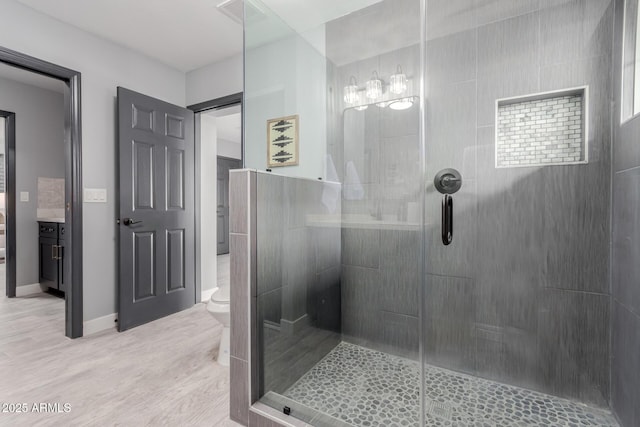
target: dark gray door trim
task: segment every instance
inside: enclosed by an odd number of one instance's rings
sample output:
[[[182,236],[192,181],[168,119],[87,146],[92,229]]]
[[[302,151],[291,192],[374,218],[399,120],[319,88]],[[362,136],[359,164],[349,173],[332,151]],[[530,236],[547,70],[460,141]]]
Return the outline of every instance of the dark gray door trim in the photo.
[[[216,157],[219,159],[233,161],[240,162],[243,160],[241,159],[230,157],[219,155]]]
[[[239,92],[237,93],[188,106],[186,107],[195,113],[199,113],[214,109],[220,109],[239,104],[241,105],[241,112],[242,122],[244,126],[244,109],[243,92]],[[241,145],[241,155],[242,167],[244,167],[245,150],[244,143],[244,134],[242,134]],[[198,121],[196,132],[196,156],[199,156],[199,123]],[[196,165],[196,170],[197,174],[195,178],[199,178],[199,172]],[[196,187],[196,199],[198,198],[199,193]],[[196,179],[196,186],[198,185],[198,179]],[[195,209],[199,209],[198,205]]]
[[[81,74],[76,71],[26,55],[0,46],[0,62],[9,65],[55,78],[64,81],[67,87],[64,98],[65,106],[65,199],[67,205],[66,220],[66,233],[70,235],[65,242],[65,269],[67,288],[65,295],[65,335],[71,339],[83,336],[83,288],[82,223],[82,185],[81,118]]]
[[[201,154],[200,141],[200,117],[197,113],[215,109],[220,109],[239,104],[241,105],[241,115],[244,124],[244,113],[243,92],[239,92],[234,94],[187,106],[187,108],[196,113],[194,122],[195,128],[195,158],[199,159]],[[200,302],[202,291],[200,268],[201,262],[201,243],[200,236],[201,224],[200,211],[201,207],[200,202],[200,196],[201,192],[200,183],[200,168],[199,163],[196,159],[195,166],[195,221],[196,267],[195,276],[196,280],[195,303]],[[241,147],[242,159],[240,159],[244,168],[244,135],[242,135]]]
[[[15,215],[16,207],[15,163],[15,113],[0,110],[0,117],[5,117],[5,221],[5,243],[6,283],[6,296],[12,298],[16,296],[16,217]]]
[[[195,113],[202,112],[208,110],[222,108],[224,107],[242,103],[243,96],[243,92],[239,92],[237,93],[207,101],[187,106],[187,108],[191,110]]]

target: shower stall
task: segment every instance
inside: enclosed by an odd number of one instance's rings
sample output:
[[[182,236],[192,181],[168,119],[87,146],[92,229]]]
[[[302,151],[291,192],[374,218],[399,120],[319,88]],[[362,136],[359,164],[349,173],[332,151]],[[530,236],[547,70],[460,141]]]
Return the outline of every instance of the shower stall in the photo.
[[[259,404],[271,424],[260,424],[254,410],[249,417],[249,425],[283,425],[346,426],[619,426],[611,407],[612,334],[610,260],[613,111],[615,72],[613,47],[622,0],[580,0],[499,1],[399,0],[307,1],[245,0],[245,53],[244,134],[246,170],[232,172],[232,185],[246,192],[231,207],[247,215],[247,224],[234,231],[248,236],[245,244],[231,237],[232,253],[239,261],[232,280],[249,282],[249,293],[235,291],[246,312],[248,349],[232,357],[232,379],[245,378],[249,404]]]

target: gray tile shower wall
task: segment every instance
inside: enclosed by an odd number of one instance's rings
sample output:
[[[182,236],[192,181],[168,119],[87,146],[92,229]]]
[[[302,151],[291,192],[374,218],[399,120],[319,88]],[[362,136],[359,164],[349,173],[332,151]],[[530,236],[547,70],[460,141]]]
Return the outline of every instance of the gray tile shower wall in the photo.
[[[246,426],[249,422],[249,408],[251,404],[251,383],[250,366],[251,354],[255,346],[254,328],[251,327],[250,314],[256,305],[255,296],[255,281],[252,249],[255,232],[250,210],[255,201],[250,189],[255,186],[255,173],[245,170],[235,170],[230,172],[230,301],[231,305],[230,334],[230,418]]]
[[[342,205],[341,262],[342,340],[399,355],[417,359],[419,344],[419,281],[421,233],[417,218],[411,218],[409,212],[411,204],[418,204],[421,198],[419,123],[419,108],[417,102],[408,110],[396,111],[373,104],[363,111],[354,110],[342,101],[342,88],[353,75],[362,88],[375,70],[386,83],[399,65],[411,83],[405,96],[419,96],[420,71],[419,28],[419,2],[414,0],[383,1],[356,13],[329,22],[326,29],[327,71],[330,99],[328,130],[330,154],[340,179],[344,184]],[[351,191],[355,181],[361,189],[361,194]],[[401,27],[389,28],[400,23]]]
[[[427,187],[427,218],[433,218],[433,225],[428,224],[425,334],[426,362],[602,406],[609,403],[609,301],[608,258],[610,146],[610,112],[612,68],[613,4],[608,1],[541,1],[529,2],[501,2],[499,9],[481,0],[463,14],[445,14],[428,29],[426,79],[428,97],[426,138],[427,180],[443,167],[459,168],[464,179],[462,190],[454,196],[454,243],[444,248],[439,239],[439,194]],[[497,99],[584,86],[589,86],[589,164],[495,169],[495,107]],[[428,0],[428,11],[446,7],[443,0]],[[458,32],[445,31],[445,26],[460,27]]]
[[[257,320],[262,382],[261,390],[282,393],[302,375],[338,344],[341,327],[340,274],[340,184],[281,176],[258,172],[256,176],[256,192]]]
[[[623,427],[630,427],[640,425],[640,327],[640,268],[638,262],[640,253],[640,117],[635,117],[620,126],[621,88],[622,41],[624,0],[615,0],[615,41],[614,45],[615,59],[615,94],[613,160],[613,222],[612,245],[612,320],[612,351],[611,394],[612,408]]]
[[[513,2],[427,0],[426,125],[426,228],[424,345],[428,363],[607,407],[610,398],[609,367],[610,314],[609,245],[610,214],[611,134],[613,1],[555,0]],[[417,256],[421,232],[344,226],[342,234],[342,327],[345,341],[408,356],[417,350],[419,337],[410,330],[418,319],[420,281]],[[343,200],[343,219],[357,214],[379,220],[399,212],[407,200],[420,201],[419,116],[401,112],[393,122],[385,110],[372,106],[360,113],[347,108],[330,126],[342,125],[342,132],[330,131],[340,180],[346,179],[345,163],[352,161],[358,171],[364,196]],[[589,164],[495,169],[495,100],[581,86],[589,87]],[[454,197],[454,240],[450,246],[442,246],[440,235],[440,195],[429,183],[437,171],[450,166],[461,171],[464,186]],[[329,64],[334,96],[333,108],[341,104],[341,88],[352,74],[362,83],[389,53],[352,62]],[[419,57],[418,45],[395,51],[395,61],[412,63],[397,54]],[[395,258],[391,255],[394,241],[408,245]],[[349,24],[346,19],[334,24],[344,26],[339,33],[348,38]],[[399,180],[407,189],[398,197]],[[392,266],[401,257],[405,269]],[[409,73],[419,74],[417,64]],[[333,48],[328,37],[327,52]]]
[[[340,265],[340,184],[287,177],[247,170],[235,170],[230,173],[231,257],[231,392],[230,413],[232,419],[244,425],[281,425],[251,406],[268,390],[282,393],[335,347],[340,341],[341,318],[340,291],[341,272]]]
[[[357,173],[362,190],[361,194],[348,193],[354,175],[344,172],[342,244],[342,324],[343,340],[406,357],[417,358],[419,346],[419,285],[421,230],[418,217],[412,219],[409,207],[420,203],[420,153],[418,133],[419,108],[415,105],[408,110],[398,111],[372,106],[364,111],[349,110],[344,113],[344,135],[343,158]],[[407,54],[416,51],[407,48]]]

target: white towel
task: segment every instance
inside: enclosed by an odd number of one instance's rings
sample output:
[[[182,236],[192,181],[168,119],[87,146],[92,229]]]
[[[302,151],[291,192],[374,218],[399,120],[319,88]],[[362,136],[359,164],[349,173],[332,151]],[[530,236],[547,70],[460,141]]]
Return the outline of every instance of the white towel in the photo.
[[[334,182],[339,182],[339,178],[333,161],[331,155],[327,154],[325,157],[325,178],[323,178],[327,181]]]
[[[359,178],[358,174],[353,161],[349,161],[346,165],[346,173],[344,185],[344,198],[347,200],[362,200],[364,197],[364,189]]]
[[[321,199],[322,202],[327,209],[329,213],[335,213],[337,208],[338,202],[340,199],[340,186],[338,183],[339,180],[335,166],[330,155],[326,155],[325,164],[325,181],[330,181],[324,183],[323,191]]]

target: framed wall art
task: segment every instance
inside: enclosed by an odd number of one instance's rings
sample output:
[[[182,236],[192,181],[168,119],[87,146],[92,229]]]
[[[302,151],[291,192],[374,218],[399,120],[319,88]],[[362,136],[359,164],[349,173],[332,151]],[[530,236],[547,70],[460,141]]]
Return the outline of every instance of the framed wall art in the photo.
[[[276,167],[290,166],[299,164],[299,119],[298,115],[294,115],[285,117],[267,120],[267,142],[268,146],[267,153],[267,164],[269,168]]]

